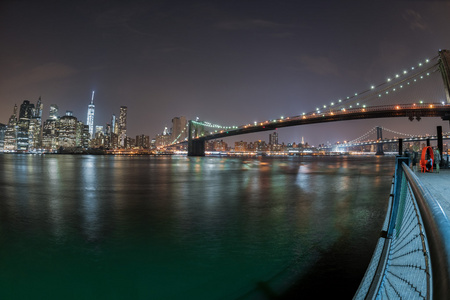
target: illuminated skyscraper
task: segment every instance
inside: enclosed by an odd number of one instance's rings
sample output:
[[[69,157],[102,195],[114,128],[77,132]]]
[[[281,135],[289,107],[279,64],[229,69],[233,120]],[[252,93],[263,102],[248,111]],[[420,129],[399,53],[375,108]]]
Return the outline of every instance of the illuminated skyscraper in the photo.
[[[58,141],[58,145],[64,148],[72,148],[76,146],[77,144],[77,118],[70,114],[71,113],[66,113],[66,115],[60,118],[59,129]]]
[[[43,105],[41,102],[41,98],[40,96],[37,102],[37,104],[35,108],[34,115],[33,117],[40,120],[42,119],[42,115]]]
[[[49,118],[45,121],[43,125],[42,144],[42,148],[49,150],[57,150],[58,148],[59,123],[59,110],[57,104],[51,104],[49,111]]]
[[[105,132],[105,147],[108,148],[111,146],[111,124],[107,123],[106,125]]]
[[[4,124],[0,123],[0,151],[3,151],[4,147],[4,144],[5,134],[7,126]]]
[[[24,100],[20,107],[18,126],[17,139],[17,150],[24,151],[28,151],[30,147],[29,135],[30,119],[33,117],[35,109],[34,104],[30,103],[28,100]]]
[[[59,112],[59,110],[57,105],[55,104],[51,104],[50,106],[49,119],[54,120],[60,119],[59,118],[58,110]]]
[[[11,151],[15,151],[17,148],[17,122],[18,124],[17,115],[17,105],[15,105],[14,108],[13,113],[10,118],[7,127],[5,134],[4,150]]]
[[[119,147],[124,148],[125,146],[126,133],[127,125],[126,127],[127,115],[127,107],[125,106],[121,106],[120,109],[119,119],[118,126],[119,146]]]
[[[59,119],[55,119],[49,118],[44,122],[43,127],[42,147],[45,149],[52,150],[57,150],[58,146],[59,123]]]
[[[30,120],[28,135],[30,149],[37,149],[41,147],[42,143],[42,115],[43,105],[41,101],[41,97],[39,97],[36,106],[33,111],[33,114]]]
[[[115,114],[112,115],[111,124],[111,133],[119,134],[118,133],[118,127],[116,123],[116,118]]]
[[[94,100],[94,95],[95,91],[93,91],[91,101],[88,107],[87,120],[87,125],[89,126],[89,130],[90,138],[92,139],[94,136],[94,113],[95,109]]]

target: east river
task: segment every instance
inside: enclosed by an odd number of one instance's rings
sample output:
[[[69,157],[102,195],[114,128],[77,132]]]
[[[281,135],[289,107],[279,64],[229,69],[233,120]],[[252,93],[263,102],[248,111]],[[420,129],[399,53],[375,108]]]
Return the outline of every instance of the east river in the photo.
[[[350,157],[234,158],[207,157],[193,158],[178,156],[140,156],[24,155],[2,154],[0,158],[0,299],[273,299],[288,299],[314,295],[315,299],[332,294],[344,299],[352,298],[371,258],[385,216],[394,166],[394,157]]]

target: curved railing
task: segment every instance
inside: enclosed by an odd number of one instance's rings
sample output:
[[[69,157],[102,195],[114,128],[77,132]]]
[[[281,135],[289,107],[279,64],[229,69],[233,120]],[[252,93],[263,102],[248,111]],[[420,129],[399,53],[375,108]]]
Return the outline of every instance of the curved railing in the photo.
[[[354,297],[356,299],[450,299],[450,222],[437,201],[421,183],[408,166],[408,158],[398,157],[394,178],[392,184],[388,210],[381,234],[371,261],[364,277]]]

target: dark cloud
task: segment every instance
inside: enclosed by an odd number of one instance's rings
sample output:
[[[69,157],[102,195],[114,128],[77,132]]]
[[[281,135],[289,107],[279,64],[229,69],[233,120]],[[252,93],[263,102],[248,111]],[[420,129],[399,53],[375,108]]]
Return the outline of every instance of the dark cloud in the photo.
[[[420,13],[412,9],[407,9],[403,14],[403,18],[408,22],[409,26],[412,30],[416,30],[425,31],[429,29],[428,25]]]

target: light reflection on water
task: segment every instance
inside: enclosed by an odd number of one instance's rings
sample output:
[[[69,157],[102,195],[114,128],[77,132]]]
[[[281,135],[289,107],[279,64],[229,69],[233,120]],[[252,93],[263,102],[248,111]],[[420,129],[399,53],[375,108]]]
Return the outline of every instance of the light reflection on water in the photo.
[[[235,299],[244,294],[248,298],[264,299],[271,293],[279,295],[295,281],[301,282],[298,289],[304,294],[312,284],[303,278],[325,278],[342,289],[339,295],[353,295],[369,261],[384,217],[393,169],[393,158],[357,157],[303,157],[280,159],[259,159],[160,157],[63,156],[0,155],[0,243],[0,298],[29,299],[124,299]],[[341,271],[334,278],[329,275],[337,269]]]

